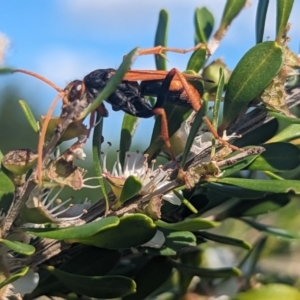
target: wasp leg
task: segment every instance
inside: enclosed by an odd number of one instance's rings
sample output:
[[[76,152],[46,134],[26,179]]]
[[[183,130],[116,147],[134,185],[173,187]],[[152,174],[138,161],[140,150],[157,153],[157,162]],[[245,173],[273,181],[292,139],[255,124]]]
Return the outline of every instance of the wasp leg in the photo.
[[[179,70],[174,68],[175,69],[170,70],[173,71],[176,73],[177,77],[181,83],[183,88],[183,89],[187,95],[190,103],[192,107],[195,111],[199,111],[201,107],[201,97],[199,93],[196,89],[195,87],[188,83],[188,82],[184,76]]]
[[[211,123],[209,119],[205,116],[203,118],[204,121],[207,125],[209,129],[209,130],[216,140],[217,139],[223,146],[231,148],[234,151],[244,152],[245,150],[241,148],[235,147],[237,146],[232,145],[223,138],[221,138],[218,134],[216,130]]]
[[[207,49],[208,53],[209,56],[211,54],[205,44],[201,43],[200,43],[195,46],[187,49],[173,48],[161,46],[151,47],[153,48],[140,49],[138,53],[139,56],[144,55],[154,54],[166,58],[164,52],[171,52],[185,54],[185,53],[195,51],[202,47],[204,47]]]

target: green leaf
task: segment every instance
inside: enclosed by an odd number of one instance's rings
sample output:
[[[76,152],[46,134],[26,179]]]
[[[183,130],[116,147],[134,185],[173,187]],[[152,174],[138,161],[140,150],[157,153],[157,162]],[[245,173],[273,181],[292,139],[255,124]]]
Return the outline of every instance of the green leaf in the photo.
[[[286,142],[300,137],[300,124],[290,124],[278,133],[272,138],[269,141],[268,139],[268,143],[281,142]]]
[[[295,0],[277,0],[277,9],[276,28],[276,40],[279,44],[280,43],[283,35],[286,29],[286,28],[290,14],[291,13],[294,1]]]
[[[236,203],[230,207],[225,211],[222,212],[215,218],[219,221],[231,217],[254,216],[270,212],[278,209],[288,204],[293,196],[293,194],[289,193],[280,193],[278,194],[268,194],[261,198],[257,199],[251,199],[247,198],[240,201]],[[247,196],[246,192],[243,196]]]
[[[278,119],[288,123],[295,124],[300,124],[300,118],[296,118],[287,116],[281,113],[269,110],[268,109],[268,114]]]
[[[211,178],[208,180],[220,183],[222,183],[229,184],[252,190],[259,191],[274,193],[282,193],[293,192],[299,195],[300,191],[300,187],[299,182],[298,180],[271,180],[273,181],[267,180],[254,179],[232,178],[224,178],[215,180]]]
[[[135,48],[127,55],[126,56],[122,63],[116,72],[109,81],[101,92],[89,107],[80,115],[79,120],[83,119],[89,114],[96,110],[99,105],[113,93],[118,86],[122,81],[125,75],[130,69],[131,65],[139,50],[138,48]]]
[[[169,16],[167,11],[163,9],[163,10],[160,11],[158,24],[157,27],[155,38],[155,46],[161,46],[165,47],[167,46],[168,26],[169,20]],[[167,62],[165,58],[160,56],[161,55],[155,55],[155,61],[157,70],[167,70]]]
[[[299,290],[291,286],[283,284],[277,283],[271,283],[273,284],[269,284],[262,286],[261,286],[255,289],[251,289],[245,292],[237,294],[237,295],[230,299],[233,300],[265,300],[269,299],[276,300],[284,300],[282,299],[291,300],[300,300],[300,294]]]
[[[19,104],[20,104],[25,116],[31,127],[36,133],[39,132],[39,128],[37,124],[37,122],[28,104],[23,100],[19,100]]]
[[[173,266],[179,270],[179,271],[184,272],[198,276],[202,278],[225,278],[235,276],[241,276],[241,273],[239,269],[235,268],[220,268],[216,269],[206,268],[195,267],[177,262],[173,261]]]
[[[105,211],[107,212],[109,208],[109,200],[106,189],[102,174],[102,166],[101,168],[102,163],[100,158],[101,152],[102,137],[103,123],[103,119],[97,111],[96,116],[96,122],[97,124],[94,129],[93,136],[92,145],[93,163],[94,169],[97,177],[99,177],[99,181],[101,190],[104,198],[105,199],[106,209]]]
[[[131,175],[127,177],[127,178],[122,189],[122,190],[120,198],[120,203],[123,203],[135,196],[139,193],[142,188],[143,184],[142,183],[136,176],[132,175]]]
[[[4,212],[7,212],[8,211],[13,200],[14,195],[15,187],[13,183],[6,174],[2,171],[0,171],[0,208],[4,210]]]
[[[23,230],[29,233],[39,237],[46,238],[50,238],[58,240],[77,239],[88,237],[100,232],[104,232],[112,228],[117,226],[120,222],[118,218],[114,216],[110,216],[93,222],[82,225],[63,228],[23,228]]]
[[[300,239],[300,237],[298,234],[284,229],[278,228],[271,226],[262,224],[254,221],[250,219],[242,218],[239,219],[241,220],[250,226],[254,228],[259,231],[262,231],[268,234],[277,236],[288,239]]]
[[[140,120],[138,117],[132,116],[128,114],[124,114],[121,132],[120,143],[119,147],[120,151],[119,156],[120,154],[120,160],[122,167],[124,164],[125,158],[125,154],[130,148],[132,141],[132,139],[134,135]]]
[[[267,11],[268,10],[269,0],[259,0],[256,12],[256,42],[257,44],[262,42],[263,40],[263,38],[265,23]]]
[[[131,279],[127,277],[121,276],[88,276],[76,275],[62,271],[51,266],[44,266],[45,269],[54,275],[67,287],[76,293],[91,297],[100,298],[109,298],[107,299],[123,297],[129,294],[136,292],[136,286],[135,282]]]
[[[216,97],[214,102],[213,111],[213,120],[212,124],[214,128],[218,128],[219,118],[220,104],[222,100],[222,97],[224,89],[225,79],[224,74],[224,70],[223,68],[219,68],[219,79],[217,87]]]
[[[214,234],[210,232],[202,231],[196,234],[204,238],[215,242],[238,247],[248,250],[249,250],[253,247],[250,244],[242,240],[236,239],[231,237]]]
[[[192,218],[190,219],[185,219],[184,221],[173,223],[167,223],[161,220],[158,220],[155,222],[156,226],[163,228],[172,230],[187,231],[195,231],[207,229],[216,227],[220,225],[218,222],[215,222],[200,218]]]
[[[233,144],[241,148],[245,146],[252,145],[257,145],[265,143],[267,141],[275,135],[278,129],[278,122],[275,118],[269,122],[251,131],[244,135],[240,138],[235,140]]]
[[[17,272],[13,274],[5,280],[4,281],[0,283],[0,288],[1,290],[4,286],[9,284],[26,275],[30,268],[27,266]]]
[[[2,67],[0,69],[0,75],[11,74],[13,73],[14,69]]]
[[[189,247],[198,245],[197,244],[197,240],[194,234],[189,231],[174,231],[161,228],[160,231],[162,231],[164,234],[166,240],[160,249],[148,248],[147,247],[145,253],[157,254],[165,256],[172,256],[177,255],[177,251],[181,251],[179,250]]]
[[[188,136],[184,150],[182,157],[182,159],[180,163],[181,167],[184,167],[191,148],[198,131],[203,122],[203,118],[205,115],[207,111],[208,106],[208,102],[207,101],[203,101],[200,109],[196,114],[192,125]]]
[[[265,144],[264,147],[266,151],[256,158],[246,169],[253,170],[258,170],[275,172],[279,172],[286,171],[294,169],[299,166],[300,162],[300,149],[292,144],[287,143],[277,142],[278,143]]]
[[[118,251],[104,249],[93,247],[84,247],[76,251],[76,253],[68,260],[60,266],[59,270],[74,274],[89,276],[104,276],[114,268],[119,262],[122,254]],[[66,288],[54,275],[52,275],[45,277],[41,277],[37,288],[30,294],[31,300],[38,296],[48,294],[53,291],[60,292],[64,292]]]
[[[238,187],[238,186],[223,184],[211,182],[208,183],[204,185],[208,188],[208,189],[218,193],[221,195],[225,195],[228,197],[232,198],[251,199],[256,199],[261,198],[263,197],[265,193],[260,191],[254,191],[250,189]]]
[[[234,19],[240,12],[244,7],[246,3],[246,0],[227,0],[223,13],[220,26],[221,27],[217,30],[220,31],[220,28],[224,29],[226,29],[231,23]]]
[[[265,87],[269,84],[279,71],[281,69],[283,62],[283,52],[281,47],[274,42],[268,41],[256,45],[247,52],[239,62],[233,71],[229,80],[224,101],[223,121],[220,129],[221,131],[225,130],[230,123],[236,118],[240,111],[246,107],[254,98],[260,94]]]
[[[166,257],[158,256],[150,259],[139,271],[135,276],[135,279],[137,287],[137,292],[124,298],[124,300],[136,300],[145,299],[153,292],[163,284],[170,276],[172,272],[172,265]]]
[[[187,66],[186,70],[192,70],[197,73],[199,73],[199,72],[204,65],[206,61],[207,51],[207,47],[205,46],[201,46],[200,48],[195,51],[194,51],[189,60]]]
[[[11,250],[17,253],[28,256],[32,255],[35,251],[35,247],[31,245],[16,241],[12,241],[4,239],[0,239],[0,242],[4,244]]]
[[[136,247],[143,244],[147,242],[153,238],[157,230],[155,225],[152,220],[152,219],[143,214],[134,214],[126,215],[120,218],[120,222],[118,226],[100,232],[92,236],[80,239],[71,239],[67,242],[74,243],[81,243],[91,245],[102,248],[111,249],[123,249],[132,247]]]
[[[201,7],[203,8],[196,8],[194,16],[195,34],[195,36],[196,44],[200,43],[207,44],[208,41],[212,33],[214,25],[214,18],[210,11],[205,7]]]

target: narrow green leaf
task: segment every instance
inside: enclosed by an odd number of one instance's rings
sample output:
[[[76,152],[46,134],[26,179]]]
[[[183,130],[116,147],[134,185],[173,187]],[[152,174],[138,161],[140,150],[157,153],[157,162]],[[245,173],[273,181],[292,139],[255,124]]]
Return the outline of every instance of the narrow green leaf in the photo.
[[[273,181],[267,180],[253,179],[233,178],[224,178],[220,179],[214,180],[215,182],[229,184],[252,190],[267,192],[276,193],[282,193],[293,192],[297,194],[299,194],[300,192],[300,188],[299,181],[295,180],[271,180]],[[211,182],[214,179],[210,179]]]
[[[98,106],[114,92],[118,85],[122,82],[123,78],[125,75],[130,69],[131,65],[139,50],[140,49],[136,48],[129,52],[129,53],[125,58],[116,72],[109,81],[101,92],[89,107],[80,115],[79,120],[83,119],[89,114],[95,110]]]
[[[157,230],[155,225],[152,219],[143,214],[132,214],[123,216],[120,220],[119,225],[100,232],[92,236],[77,239],[77,238],[69,240],[68,242],[74,243],[76,242],[91,245],[102,248],[110,249],[114,249],[118,250],[132,247],[136,247],[145,243],[152,239],[155,234]]]
[[[263,40],[263,38],[265,23],[267,11],[268,10],[269,0],[259,0],[258,3],[256,14],[256,42],[257,44],[262,42]]]
[[[31,245],[16,241],[12,241],[4,239],[0,239],[0,242],[4,244],[11,250],[17,253],[28,256],[32,255],[35,251],[35,247]]]
[[[300,124],[300,118],[295,118],[287,116],[281,113],[269,110],[268,109],[268,114],[278,119],[288,123],[295,124]]]
[[[104,197],[105,201],[106,207],[105,211],[107,212],[109,208],[109,201],[104,181],[102,175],[102,166],[101,168],[102,163],[100,158],[101,154],[102,135],[103,123],[103,119],[97,111],[96,116],[96,122],[97,124],[94,129],[92,143],[93,164],[95,172],[97,177],[99,177],[99,182],[103,197]]]
[[[117,226],[120,222],[118,218],[114,216],[110,216],[112,217],[107,217],[93,222],[82,225],[69,227],[65,228],[23,228],[23,230],[27,232],[36,236],[44,238],[50,238],[58,240],[74,239],[78,239],[88,237],[93,235],[99,232],[105,231],[112,228]]]
[[[11,74],[13,73],[14,69],[2,67],[1,69],[0,67],[0,75]]]
[[[201,46],[200,48],[193,52],[188,62],[186,70],[192,70],[197,73],[199,73],[199,72],[204,65],[206,61],[207,51],[207,47],[205,46]]]
[[[221,102],[224,89],[224,85],[225,81],[224,72],[223,68],[219,68],[219,79],[217,87],[216,97],[214,102],[213,111],[213,120],[212,122],[213,128],[218,128],[219,122],[219,116],[220,104]],[[215,155],[216,140],[213,136],[212,141],[211,157],[212,159]]]
[[[273,79],[282,67],[283,59],[283,53],[282,48],[272,41],[268,41],[256,45],[247,52],[239,62],[235,69],[233,71],[229,80],[224,101],[223,121],[219,131],[222,131],[236,118],[240,111],[246,107]]]
[[[1,290],[4,286],[9,284],[26,275],[30,268],[27,266],[25,267],[19,271],[13,274],[5,280],[4,281],[0,283],[0,288]]]
[[[168,26],[169,20],[169,16],[167,11],[163,9],[163,10],[160,11],[158,24],[155,37],[155,46],[161,46],[165,47],[167,46]],[[165,58],[158,55],[155,55],[155,61],[157,70],[167,70],[167,62]]]
[[[284,284],[276,283],[272,283],[270,284],[264,285],[254,289],[251,289],[245,292],[240,293],[230,299],[233,300],[265,300],[269,299],[276,300],[284,300],[282,299],[291,300],[300,300],[300,294],[299,290],[294,287]]]
[[[209,189],[222,195],[225,195],[232,198],[249,199],[255,199],[262,198],[264,194],[264,192],[250,190],[250,189],[238,187],[238,186],[223,184],[211,182],[208,183],[204,185]]]
[[[205,219],[199,218],[193,218],[189,219],[186,219],[186,220],[175,223],[167,223],[161,220],[158,220],[155,222],[156,226],[167,229],[174,230],[185,231],[183,230],[190,231],[195,231],[213,228],[219,226],[220,224],[221,223],[210,221]]]
[[[181,167],[184,167],[189,153],[195,138],[199,129],[203,122],[203,118],[205,115],[207,111],[208,106],[208,102],[207,101],[203,101],[200,110],[197,112],[192,125],[190,131],[184,150],[182,157],[182,159],[180,163]]]
[[[196,234],[206,239],[216,242],[224,244],[229,245],[240,247],[247,250],[249,250],[253,247],[250,244],[242,240],[236,239],[231,237],[214,234],[210,232],[202,231]]]
[[[277,9],[276,28],[276,40],[279,44],[280,43],[283,35],[286,29],[286,28],[290,14],[291,13],[294,1],[295,0],[277,0]]]
[[[244,135],[240,138],[235,140],[233,144],[241,148],[245,146],[252,145],[257,145],[262,144],[266,142],[275,135],[278,130],[278,122],[275,118],[269,122],[251,131]]]
[[[234,19],[240,12],[244,7],[246,3],[246,0],[227,0],[226,3],[223,13],[221,21],[220,28],[222,28],[226,29],[231,23]]]
[[[214,18],[212,14],[206,7],[201,7],[203,8],[196,8],[194,16],[195,34],[195,38],[196,44],[200,43],[207,44],[208,41],[212,33],[214,25]]]
[[[256,229],[257,230],[262,231],[268,234],[283,237],[281,238],[294,239],[300,239],[300,237],[298,234],[284,229],[278,228],[271,226],[262,224],[254,221],[250,219],[242,218],[239,219],[241,220],[250,226]]]
[[[20,104],[25,116],[31,127],[34,131],[34,132],[38,132],[39,130],[36,119],[35,118],[28,104],[23,100],[19,100],[19,104]]]
[[[132,139],[134,135],[140,120],[138,117],[132,116],[128,114],[124,114],[122,125],[120,141],[119,150],[120,148],[119,156],[120,154],[120,160],[122,167],[124,164],[125,158],[125,154],[130,148],[132,141]]]
[[[163,284],[170,276],[172,272],[172,265],[166,257],[158,256],[150,259],[139,271],[135,276],[137,288],[137,292],[124,298],[124,300],[136,300],[145,299],[153,292]]]
[[[142,188],[143,184],[142,183],[136,176],[132,175],[130,176],[128,176],[123,186],[120,198],[120,203],[123,203],[128,200],[135,196],[139,193]]]
[[[286,142],[300,137],[300,124],[290,124],[282,130],[277,133],[274,137],[269,140],[268,139],[268,143],[281,142]]]
[[[293,194],[289,193],[279,193],[277,194],[268,194],[263,197],[256,199],[251,199],[244,197],[245,199],[241,200],[230,207],[225,211],[222,212],[215,218],[219,221],[232,217],[252,216],[256,216],[258,215],[267,213],[278,209],[288,204],[293,196]],[[243,195],[247,197],[247,194]]]
[[[198,276],[202,278],[224,278],[236,276],[241,276],[241,273],[239,269],[235,268],[221,268],[215,269],[205,268],[195,267],[177,262],[173,261],[173,266],[179,270],[179,271],[184,272]]]
[[[299,166],[300,162],[300,149],[292,144],[279,142],[276,143],[264,144],[266,151],[257,157],[246,169],[253,170],[258,170],[275,172],[279,172],[286,171],[294,169]]]
[[[72,291],[86,296],[98,298],[118,298],[123,297],[129,294],[136,292],[136,286],[135,282],[131,279],[127,277],[121,276],[88,276],[76,275],[62,271],[52,266],[44,266],[44,268],[52,274],[56,276],[60,281]]]

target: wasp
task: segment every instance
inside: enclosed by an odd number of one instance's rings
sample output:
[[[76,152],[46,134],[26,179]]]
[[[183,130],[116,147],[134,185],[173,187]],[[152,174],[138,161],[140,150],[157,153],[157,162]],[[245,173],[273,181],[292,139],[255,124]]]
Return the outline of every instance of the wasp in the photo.
[[[190,82],[197,80],[212,81],[197,75],[192,75],[183,73],[174,68],[169,71],[159,70],[131,70],[127,72],[122,82],[110,96],[106,100],[112,107],[114,111],[122,111],[133,116],[141,118],[149,118],[155,116],[161,116],[161,137],[165,143],[172,157],[174,158],[171,148],[169,138],[167,117],[163,105],[166,101],[173,104],[192,108],[197,112],[201,106],[201,98],[200,94]],[[98,69],[93,71],[84,77],[83,80],[75,80],[69,83],[63,90],[58,88],[48,80],[35,73],[23,70],[15,70],[15,72],[22,72],[39,78],[52,86],[62,95],[63,101],[61,117],[63,119],[68,118],[68,122],[77,118],[82,110],[92,103],[108,82],[115,73],[115,69],[109,68],[107,69]],[[163,56],[165,51],[183,53],[194,51],[204,45],[200,44],[195,47],[186,50],[159,46],[152,48],[139,50],[138,55],[144,55],[153,54]],[[107,117],[108,113],[103,103],[96,109],[101,116]],[[151,106],[146,96],[154,96],[157,98],[154,106]],[[69,115],[73,115],[72,119]],[[78,104],[74,105],[75,101]]]
[[[106,100],[111,106],[114,111],[122,111],[133,116],[141,118],[149,118],[155,116],[161,116],[161,137],[172,154],[169,138],[167,117],[162,105],[166,102],[194,109],[197,112],[201,106],[201,96],[197,89],[192,85],[191,81],[201,80],[211,82],[211,80],[203,78],[198,75],[185,74],[174,68],[169,71],[159,70],[131,70],[127,72],[122,82],[110,96]],[[106,69],[98,69],[93,71],[84,77],[82,81],[78,80],[73,81],[64,89],[69,91],[80,89],[85,103],[92,103],[115,73],[115,69],[110,68]],[[198,46],[185,50],[173,48],[167,48],[159,46],[154,48],[140,50],[138,55],[152,54],[161,55],[163,51],[170,51],[184,53],[198,49],[199,45]],[[69,96],[63,98],[62,117],[68,114],[73,97],[68,92]],[[101,116],[107,117],[108,113],[103,103],[96,109]],[[145,96],[152,96],[156,97],[156,102],[153,107]]]

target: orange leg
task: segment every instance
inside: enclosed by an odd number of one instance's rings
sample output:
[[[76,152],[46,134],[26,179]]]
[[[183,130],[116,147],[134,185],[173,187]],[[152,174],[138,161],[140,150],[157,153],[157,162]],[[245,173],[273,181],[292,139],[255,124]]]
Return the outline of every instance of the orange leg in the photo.
[[[177,77],[181,83],[183,88],[187,95],[190,103],[192,107],[195,111],[199,111],[201,107],[201,97],[198,91],[190,84],[188,82],[182,73],[177,69],[173,68],[171,71],[176,73]]]
[[[212,125],[209,119],[205,116],[203,118],[204,121],[207,125],[210,131],[214,137],[216,139],[220,141],[220,143],[227,147],[228,147],[235,151],[244,152],[245,150],[241,148],[235,147],[237,146],[232,145],[225,140],[219,136],[216,130]]]
[[[209,51],[204,43],[200,43],[195,46],[187,49],[173,48],[161,46],[151,47],[153,48],[141,49],[139,50],[138,55],[146,55],[153,54],[158,55],[165,58],[167,57],[164,54],[165,51],[171,52],[184,54],[188,52],[196,51],[198,49],[202,47],[204,47],[207,49],[208,53],[208,55],[210,55]]]

